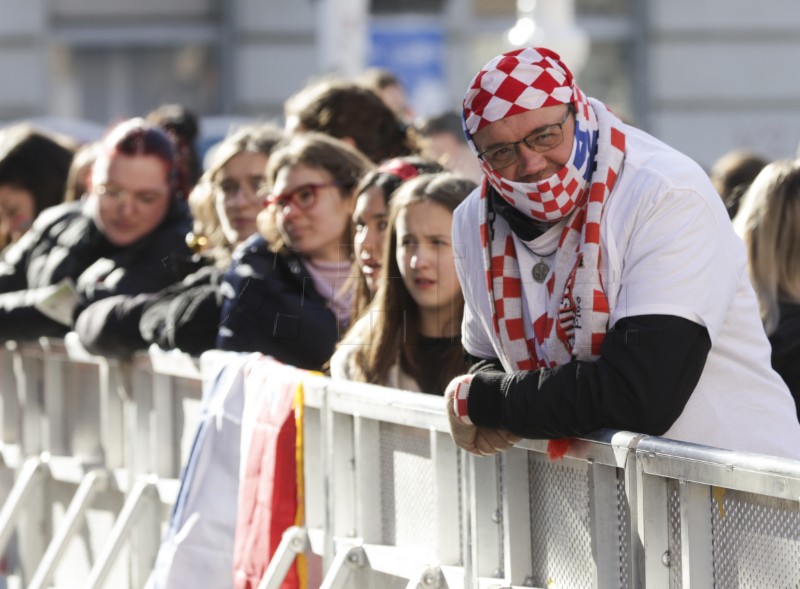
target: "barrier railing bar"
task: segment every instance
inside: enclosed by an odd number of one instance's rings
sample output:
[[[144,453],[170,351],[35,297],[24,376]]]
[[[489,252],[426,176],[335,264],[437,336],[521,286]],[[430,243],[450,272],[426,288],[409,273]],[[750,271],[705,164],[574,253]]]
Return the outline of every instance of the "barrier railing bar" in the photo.
[[[330,485],[330,494],[327,498],[331,506],[330,510],[332,514],[332,527],[330,531],[333,536],[341,536],[347,538],[355,538],[358,534],[356,527],[355,512],[352,499],[356,496],[355,475],[354,467],[356,456],[353,435],[353,416],[346,414],[331,412],[331,418],[329,422],[331,443],[328,450],[330,469],[328,474]]]
[[[656,476],[678,480],[682,478],[688,481],[796,501],[800,494],[800,462],[775,457],[741,453],[658,438],[644,438],[637,447],[644,472]]]
[[[172,350],[168,351],[160,349],[157,345],[153,344],[147,352],[142,352],[135,355],[135,360],[140,367],[149,366],[153,373],[161,374],[166,376],[200,380],[202,379],[202,373],[199,360],[184,353],[177,350]]]
[[[459,532],[460,527],[459,494],[458,450],[450,438],[450,434],[431,430],[430,434],[431,440],[431,450],[436,486],[435,490],[437,522],[437,532],[436,552],[442,564],[449,565],[461,565],[462,555],[461,539]]]
[[[683,479],[679,481],[680,510],[681,558],[682,586],[686,589],[697,587],[710,587],[714,586],[713,577],[713,568],[711,514],[710,510],[711,498],[711,490],[709,486],[696,484]]]
[[[355,479],[354,513],[355,521],[355,534],[365,542],[377,544],[383,541],[382,520],[374,515],[382,513],[382,498],[379,486],[374,483],[380,480],[380,422],[360,417],[353,417],[354,425]]]
[[[55,570],[67,547],[67,543],[76,533],[84,515],[90,507],[95,496],[106,486],[107,478],[105,472],[98,469],[90,471],[85,475],[60,523],[37,568],[27,589],[44,589],[49,583]]]
[[[19,412],[16,388],[16,381],[14,371],[14,352],[16,348],[16,342],[8,341],[0,345],[0,392],[0,426],[2,430],[0,434],[0,442],[17,445],[20,439],[19,424]]]
[[[38,367],[41,363],[41,358],[24,354],[19,346],[13,353],[13,371],[16,379],[17,405],[19,409],[20,424],[22,428],[20,441],[24,452],[28,455],[40,454],[43,450],[41,437],[42,429],[42,409],[39,402],[38,388],[41,371]],[[33,369],[32,365],[37,365]]]
[[[319,589],[344,589],[353,569],[365,567],[366,561],[366,557],[363,550],[360,546],[354,546],[348,549],[344,549],[340,550],[336,553]]]
[[[530,500],[528,481],[528,452],[518,449],[512,449],[506,452],[505,461],[505,471],[506,483],[503,487],[503,498],[504,543],[506,547],[504,554],[504,566],[505,580],[512,585],[524,586],[531,581],[530,558],[532,554]]]
[[[632,544],[632,554],[636,555],[637,549],[641,551],[637,556],[644,559],[644,577],[648,589],[667,589],[669,585],[669,568],[671,556],[669,550],[669,525],[668,516],[669,510],[666,480],[646,474],[637,455],[636,468],[636,508],[637,544]],[[644,586],[643,580],[634,578],[632,587]],[[632,571],[637,569],[635,562]],[[634,516],[632,511],[632,528]],[[642,581],[642,585],[634,584]]]
[[[181,466],[176,464],[178,451],[174,431],[175,418],[174,403],[174,389],[171,377],[163,374],[153,373],[152,378],[152,413],[150,422],[152,435],[151,464],[155,464],[155,472],[159,477],[172,478],[177,476]]]
[[[460,470],[459,474],[461,493],[461,528],[464,541],[462,545],[462,559],[464,574],[464,580],[463,589],[474,589],[473,581],[475,570],[472,545],[473,529],[472,523],[473,519],[472,510],[472,456],[462,451],[459,462]]]
[[[617,522],[617,500],[616,483],[617,477],[616,468],[598,464],[590,459],[588,471],[589,500],[592,552],[595,567],[594,574],[594,586],[598,589],[608,589],[620,587],[620,549]]]
[[[343,381],[331,381],[328,390],[328,403],[332,410],[341,413],[355,414],[379,421],[426,429],[433,429],[444,432],[450,432],[449,425],[443,409],[443,400],[438,396],[395,390],[368,384]]]
[[[323,570],[328,570],[332,565],[335,553],[335,548],[333,536],[334,514],[333,503],[330,499],[332,494],[333,486],[332,479],[333,448],[334,438],[331,423],[334,415],[329,411],[327,404],[327,387],[326,392],[322,397],[322,405],[320,409],[320,425],[322,442],[321,455],[323,478],[323,496],[324,500],[323,511],[323,519],[324,549],[322,554],[323,558]]]
[[[121,511],[112,528],[109,538],[95,564],[91,569],[89,578],[86,584],[86,589],[98,589],[103,586],[120,551],[129,534],[137,515],[153,497],[157,497],[157,491],[156,484],[151,476],[146,479],[142,479],[136,482],[131,492],[127,497]]]
[[[64,354],[46,353],[43,358],[44,370],[44,386],[47,393],[44,397],[44,416],[45,426],[43,430],[44,439],[43,448],[53,454],[65,455],[68,447],[63,419],[65,414],[63,385],[64,381],[63,363],[65,358]]]
[[[445,581],[442,571],[437,567],[426,567],[428,568],[423,568],[410,577],[405,589],[438,589],[442,588]]]
[[[11,537],[18,519],[33,496],[32,490],[43,482],[46,469],[46,464],[39,456],[26,459],[8,497],[0,510],[0,555],[4,552]]]
[[[498,552],[498,534],[503,514],[497,487],[498,456],[480,457],[469,454],[466,461],[470,463],[470,490],[468,494],[471,519],[470,525],[472,532],[470,536],[472,547],[472,577],[503,578],[503,563]]]
[[[130,377],[129,365],[112,364],[108,362],[104,362],[99,365],[100,387],[99,394],[100,433],[102,449],[106,467],[111,469],[125,467],[125,446],[126,442],[124,424],[125,406],[126,400],[123,396],[125,375],[127,370]]]
[[[438,566],[435,562],[431,562],[432,558],[425,558],[410,551],[401,550],[393,546],[366,544],[358,544],[360,550],[358,554],[363,554],[363,561],[356,562],[351,551],[351,564],[358,564],[358,568],[363,568],[382,573],[401,579],[414,579],[420,572],[438,570]],[[439,579],[440,575],[434,575],[431,579]]]
[[[309,541],[307,532],[302,527],[292,526],[283,533],[281,541],[260,582],[257,589],[280,589],[281,585],[298,554],[302,553],[309,548]]]
[[[326,399],[328,388],[331,382],[327,377],[310,375],[303,380],[304,400],[304,406],[318,409],[322,409]]]

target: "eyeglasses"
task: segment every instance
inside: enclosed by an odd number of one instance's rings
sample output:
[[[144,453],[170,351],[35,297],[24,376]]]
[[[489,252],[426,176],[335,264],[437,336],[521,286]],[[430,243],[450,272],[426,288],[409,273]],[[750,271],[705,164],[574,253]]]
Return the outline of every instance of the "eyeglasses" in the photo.
[[[307,210],[315,205],[319,191],[324,188],[328,187],[339,186],[335,181],[329,183],[309,183],[301,185],[291,191],[276,195],[274,194],[267,195],[265,199],[265,205],[276,205],[282,209],[290,203],[301,210]]]
[[[573,108],[569,105],[561,122],[538,128],[534,130],[520,141],[504,144],[489,148],[477,156],[487,162],[492,169],[497,170],[507,167],[516,162],[519,154],[519,146],[522,142],[529,148],[538,153],[542,153],[550,150],[561,144],[563,140],[563,128]]]
[[[154,190],[132,191],[113,185],[106,184],[102,184],[94,187],[93,191],[105,202],[118,202],[121,198],[127,194],[131,195],[134,202],[145,205],[152,204],[164,198],[168,194]]]
[[[216,187],[220,190],[224,198],[225,203],[229,204],[235,200],[240,191],[244,190],[249,200],[256,201],[260,200],[259,192],[263,186],[265,180],[263,176],[259,175],[247,177],[241,181],[234,178],[225,178],[215,183]]]

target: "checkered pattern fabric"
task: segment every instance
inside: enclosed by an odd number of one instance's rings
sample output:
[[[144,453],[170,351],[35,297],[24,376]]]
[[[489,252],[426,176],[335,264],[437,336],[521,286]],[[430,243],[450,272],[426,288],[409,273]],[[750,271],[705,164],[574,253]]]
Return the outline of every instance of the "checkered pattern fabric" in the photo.
[[[505,200],[530,218],[547,222],[555,222],[566,217],[573,211],[585,188],[597,129],[596,118],[583,93],[575,84],[571,73],[555,53],[547,49],[526,48],[509,52],[493,59],[473,79],[465,96],[463,113],[465,133],[473,152],[477,155],[479,151],[472,138],[473,134],[487,125],[502,119],[534,109],[561,104],[573,104],[575,111],[575,140],[569,162],[550,178],[535,184],[515,182],[503,178],[485,162],[481,160],[480,164],[486,178]]]
[[[599,269],[600,255],[600,223],[605,199],[613,188],[624,158],[625,140],[620,121],[599,102],[593,101],[592,107],[597,113],[599,128],[596,166],[589,188],[583,194],[563,228],[551,274],[545,284],[549,301],[547,309],[534,309],[532,293],[525,292],[538,286],[520,277],[520,256],[533,256],[527,248],[517,248],[508,224],[501,218],[494,219],[492,227],[488,228],[487,183],[483,187],[480,225],[486,275],[493,313],[493,323],[505,356],[504,364],[516,370],[532,370],[560,365],[575,359],[585,360],[598,357],[607,328],[609,310]]]
[[[605,199],[613,189],[624,159],[625,138],[620,121],[601,103],[590,99],[592,108],[596,111],[599,129],[595,168],[588,190],[583,192],[563,228],[552,271],[545,283],[548,303],[545,309],[535,309],[533,289],[542,287],[520,277],[520,256],[534,256],[527,247],[517,248],[511,231],[506,221],[499,216],[488,227],[487,181],[483,183],[480,226],[487,280],[494,325],[504,356],[501,361],[513,370],[532,370],[560,365],[575,360],[597,359],[608,328],[609,308],[600,271],[600,225]],[[561,457],[569,448],[569,440],[550,440],[547,453],[553,458]]]
[[[520,113],[539,108],[573,102],[575,86],[571,72],[561,61],[557,54],[546,48],[524,48],[505,53],[492,59],[473,79],[464,98],[464,110],[465,128],[469,136],[488,124]]]
[[[468,412],[467,400],[469,395],[469,390],[472,379],[471,375],[460,376],[460,382],[457,384],[453,402],[454,402],[454,412],[461,422],[472,425]]]

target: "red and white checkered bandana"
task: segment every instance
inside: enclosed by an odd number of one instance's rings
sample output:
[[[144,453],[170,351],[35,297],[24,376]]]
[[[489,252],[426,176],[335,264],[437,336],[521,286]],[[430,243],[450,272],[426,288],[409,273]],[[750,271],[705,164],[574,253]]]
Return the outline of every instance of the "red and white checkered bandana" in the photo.
[[[575,129],[572,153],[567,164],[549,178],[535,183],[522,183],[505,179],[481,159],[480,164],[485,176],[502,198],[525,215],[538,221],[555,222],[569,215],[583,195],[592,160],[597,127],[596,118],[583,93],[574,82],[572,74],[555,53],[547,49],[526,48],[512,51],[494,58],[474,77],[464,98],[464,127],[468,142],[477,156],[478,150],[472,138],[473,134],[488,124],[535,109],[561,104],[573,104],[575,113]]]

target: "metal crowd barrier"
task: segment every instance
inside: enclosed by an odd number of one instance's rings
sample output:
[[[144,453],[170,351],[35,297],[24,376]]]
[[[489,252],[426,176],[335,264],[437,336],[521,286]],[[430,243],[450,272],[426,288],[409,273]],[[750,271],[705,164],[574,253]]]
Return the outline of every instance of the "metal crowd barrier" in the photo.
[[[545,442],[527,440],[500,456],[479,458],[458,451],[451,442],[441,398],[312,376],[304,380],[305,527],[288,529],[258,589],[278,588],[298,553],[308,555],[309,588],[367,587],[488,589],[505,587],[580,588],[800,587],[800,462],[727,451],[616,431],[601,431],[574,444],[565,459],[554,462],[545,457]],[[90,356],[68,340],[8,345],[1,352],[0,475],[12,473],[13,482],[0,512],[0,549],[16,546],[15,574],[21,587],[141,587],[150,570],[194,431],[202,388],[201,363],[182,354],[153,350],[126,364]],[[225,361],[223,352],[203,357],[206,366]]]

